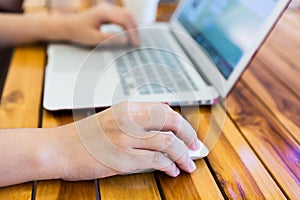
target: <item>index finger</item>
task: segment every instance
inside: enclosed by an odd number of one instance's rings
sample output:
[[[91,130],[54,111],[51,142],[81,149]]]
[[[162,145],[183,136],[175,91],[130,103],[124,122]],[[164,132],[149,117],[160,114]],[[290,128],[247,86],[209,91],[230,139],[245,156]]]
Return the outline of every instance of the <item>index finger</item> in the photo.
[[[178,113],[173,110],[169,106],[165,105],[167,108],[165,120],[161,131],[171,131],[179,138],[184,141],[184,142],[190,149],[195,150],[199,149],[201,145],[201,143],[197,137],[197,134],[193,127]],[[157,124],[156,125],[154,120],[153,122],[154,127],[159,127],[160,125],[159,123]]]
[[[143,109],[146,115],[139,115],[139,117],[133,120],[137,123],[147,131],[162,131],[166,132],[171,131],[188,146],[191,150],[198,150],[202,143],[198,140],[196,132],[193,128],[180,114],[176,112],[167,105],[160,103],[155,104],[143,104]]]

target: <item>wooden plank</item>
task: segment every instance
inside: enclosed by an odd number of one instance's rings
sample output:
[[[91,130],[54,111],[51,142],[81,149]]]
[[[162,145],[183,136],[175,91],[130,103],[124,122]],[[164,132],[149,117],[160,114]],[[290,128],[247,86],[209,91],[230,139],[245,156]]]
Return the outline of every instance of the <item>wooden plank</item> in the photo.
[[[23,46],[16,49],[14,53],[6,81],[1,101],[0,118],[0,127],[2,128],[35,127],[39,126],[38,125],[39,107],[40,103],[43,79],[43,67],[45,64],[45,50],[43,46]],[[23,117],[25,116],[32,116],[30,117]]]
[[[296,97],[273,76],[266,70],[264,64],[259,61],[261,60],[255,60],[252,64],[249,70],[243,75],[243,80],[251,90],[255,91],[258,97],[264,101],[266,107],[268,107],[272,112],[285,127],[296,140],[300,143],[300,100]]]
[[[233,120],[234,120],[238,127],[242,132],[244,136],[261,160],[274,179],[288,197],[292,199],[297,199],[300,195],[300,177],[299,158],[300,146],[288,132],[265,106],[265,105],[258,101],[255,95],[251,94],[247,88],[240,82],[239,82],[227,101],[227,110]]]
[[[284,33],[289,33],[287,37],[282,33],[278,31],[274,31],[274,35],[273,33],[266,44],[265,43],[265,48],[268,48],[276,53],[286,60],[287,63],[290,63],[296,66],[300,65],[299,64],[299,58],[298,49],[300,45],[300,41],[296,41],[298,40],[293,38],[298,38],[300,35],[299,33],[298,36],[294,35],[295,36],[291,35],[292,31],[286,32]],[[289,30],[293,28],[288,29],[287,27],[284,29]],[[298,73],[300,68],[296,67],[298,68]],[[282,39],[285,38],[287,39]]]
[[[197,114],[197,109],[192,108],[185,109],[185,117],[194,127],[198,129],[198,135],[211,151],[208,157],[208,162],[211,167],[212,173],[214,173],[218,183],[226,197],[230,199],[263,199],[271,197],[275,197],[278,199],[284,199],[284,197],[275,183],[266,171],[263,166],[255,155],[251,148],[244,139],[238,129],[233,124],[224,111],[220,106],[213,107],[201,108],[201,115]],[[251,157],[251,163],[249,160]]]
[[[172,14],[175,10],[177,6],[177,3],[159,3],[159,7],[157,11],[157,16],[156,21],[161,21],[165,22],[169,21],[170,18]]]
[[[246,167],[251,174],[263,195],[265,199],[285,199],[285,197],[279,188],[254,152],[245,139],[234,123],[225,112],[219,104],[212,109],[213,116],[219,127],[222,127],[222,132],[235,151],[239,156],[240,159]],[[223,120],[225,115],[225,121]]]
[[[284,16],[284,20],[285,20],[292,26],[290,27],[294,27],[295,30],[298,30],[300,26],[299,22],[300,18],[300,12],[299,14],[300,6],[297,10],[293,10],[289,9],[285,14]]]
[[[0,188],[0,199],[11,200],[19,199],[22,200],[30,200],[31,198],[31,194],[33,183],[29,182],[31,183],[26,183],[12,186],[6,187],[4,187]]]
[[[96,188],[93,180],[89,181],[71,182],[64,181],[60,180],[50,180],[46,181],[38,181],[36,189],[36,200],[43,199],[69,199],[69,198],[81,200],[84,199],[96,199]],[[54,127],[65,124],[73,122],[73,116],[71,111],[48,112],[44,110],[43,115],[43,121],[42,126],[43,128]],[[84,111],[81,116],[84,117]]]
[[[299,30],[300,26],[299,22],[296,20],[300,20],[300,14],[294,12],[288,11],[282,16],[282,17],[277,25],[272,32],[270,38],[271,42],[274,42],[279,44],[282,43],[286,46],[291,46],[294,50],[295,46],[299,46],[300,42],[300,37],[299,39],[300,34],[298,30]]]
[[[289,62],[288,58],[283,57],[277,52],[272,50],[272,48],[263,48],[261,52],[258,54],[256,58],[260,60],[269,71],[275,76],[277,76],[280,81],[289,87],[291,91],[293,91],[299,98],[300,96],[300,87],[299,83],[298,78],[300,75],[300,73],[296,67],[295,67],[297,64]]]
[[[300,46],[300,32],[299,34],[300,23],[299,25],[300,16],[298,12],[294,12],[289,9],[282,17],[280,21],[276,27],[273,31],[269,38],[259,52],[256,58],[263,62],[265,67],[267,68],[284,83],[300,98],[300,85],[298,79],[300,75],[299,53],[298,53]]]
[[[116,176],[108,178],[100,179],[99,180],[101,198],[102,200],[119,199],[117,200],[128,199],[132,200],[139,199],[161,199],[155,180],[153,173],[143,173],[141,174],[137,174],[125,176]]]
[[[156,172],[157,178],[162,192],[165,199],[173,199],[175,200],[180,199],[183,197],[186,199],[224,199],[219,189],[203,158],[202,160],[197,160],[196,162],[197,170],[190,175],[182,171],[178,177],[174,178],[168,176],[161,172]]]
[[[43,68],[45,60],[45,52],[43,46],[23,46],[16,49],[13,54],[12,60],[6,81],[0,107],[0,128],[13,128],[36,127],[38,126],[39,114],[43,77]],[[31,199],[32,183],[26,183],[18,185],[0,188],[0,199]]]
[[[39,181],[37,187],[36,196],[36,200],[43,200],[47,199],[51,200],[54,199],[59,199],[63,200],[66,199],[83,200],[81,199],[91,200],[96,199],[96,190],[94,181],[85,181],[69,182],[57,180],[53,180],[51,181]]]
[[[300,41],[299,44],[296,40],[292,39],[288,40],[284,40],[282,39],[283,35],[274,35],[274,37],[270,38],[270,42],[266,43],[264,47],[269,49],[269,51],[274,52],[272,53],[277,55],[275,56],[279,56],[279,59],[281,59],[289,66],[285,69],[288,70],[292,70],[296,72],[296,74],[299,74],[300,72],[299,60],[298,55],[298,49],[300,45]],[[276,68],[283,67],[281,66],[276,65],[274,66],[268,66],[270,67],[275,68],[275,74],[280,75],[279,73],[276,73]],[[267,56],[262,56],[261,59],[262,59]],[[262,55],[264,52],[263,50]],[[282,42],[277,42],[280,41]]]

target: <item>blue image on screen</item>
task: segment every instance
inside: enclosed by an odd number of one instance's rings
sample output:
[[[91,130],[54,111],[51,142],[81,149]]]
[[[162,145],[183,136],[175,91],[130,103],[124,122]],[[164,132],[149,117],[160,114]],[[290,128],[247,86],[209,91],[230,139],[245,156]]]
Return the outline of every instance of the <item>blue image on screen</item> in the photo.
[[[183,25],[193,38],[201,47],[215,64],[224,77],[228,79],[237,64],[246,50],[250,48],[259,31],[275,6],[278,0],[188,0],[185,4],[179,15],[179,22]]]

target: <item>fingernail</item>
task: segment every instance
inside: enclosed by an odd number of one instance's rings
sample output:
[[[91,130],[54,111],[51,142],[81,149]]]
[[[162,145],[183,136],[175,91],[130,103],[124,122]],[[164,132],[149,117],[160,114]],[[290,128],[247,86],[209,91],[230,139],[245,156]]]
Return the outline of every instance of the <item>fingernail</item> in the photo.
[[[180,171],[177,167],[176,169],[176,173],[175,171],[174,177],[177,177],[180,173]]]
[[[194,162],[191,162],[189,168],[191,173],[192,172],[196,170],[196,166]]]
[[[198,138],[197,141],[194,143],[193,144],[191,147],[192,150],[198,150],[200,148],[201,144],[200,140]]]

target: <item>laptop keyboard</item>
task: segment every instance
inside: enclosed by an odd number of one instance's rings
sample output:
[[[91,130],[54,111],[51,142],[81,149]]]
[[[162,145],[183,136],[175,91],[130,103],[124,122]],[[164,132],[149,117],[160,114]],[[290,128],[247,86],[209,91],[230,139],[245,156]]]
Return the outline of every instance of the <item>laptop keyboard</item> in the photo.
[[[141,47],[129,50],[125,53],[115,59],[117,69],[123,90],[125,95],[130,95],[134,91],[142,95],[151,94],[155,94],[172,93],[180,91],[183,92],[194,91],[198,91],[199,89],[188,74],[183,65],[183,63],[190,64],[185,58],[171,51],[167,40],[156,32],[150,36],[151,32],[149,31],[146,36],[142,34]]]

